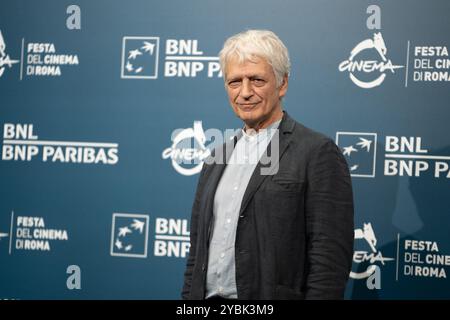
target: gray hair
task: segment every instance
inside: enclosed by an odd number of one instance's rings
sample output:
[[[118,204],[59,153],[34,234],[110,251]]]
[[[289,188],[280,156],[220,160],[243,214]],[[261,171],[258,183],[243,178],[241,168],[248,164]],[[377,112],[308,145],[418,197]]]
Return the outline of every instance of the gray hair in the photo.
[[[225,41],[223,49],[219,52],[220,63],[224,76],[225,81],[226,79],[226,75],[225,73],[227,64],[231,57],[236,57],[238,60],[238,64],[248,60],[250,61],[256,57],[264,58],[272,67],[275,75],[277,86],[281,85],[285,75],[289,75],[290,69],[290,61],[288,51],[286,47],[276,34],[271,31],[265,30],[248,30],[232,36]]]

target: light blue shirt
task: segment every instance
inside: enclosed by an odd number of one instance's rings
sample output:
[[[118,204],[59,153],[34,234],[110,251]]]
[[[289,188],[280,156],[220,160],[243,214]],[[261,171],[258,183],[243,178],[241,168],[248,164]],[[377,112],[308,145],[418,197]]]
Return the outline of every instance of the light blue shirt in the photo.
[[[250,179],[260,158],[266,150],[269,143],[276,131],[281,120],[279,120],[267,127],[256,132],[252,129],[242,130],[242,136],[237,142],[219,183],[215,195],[213,213],[213,228],[209,251],[208,268],[206,286],[206,298],[217,295],[227,298],[237,298],[237,292],[235,274],[235,241],[238,218],[242,200],[246,189]]]

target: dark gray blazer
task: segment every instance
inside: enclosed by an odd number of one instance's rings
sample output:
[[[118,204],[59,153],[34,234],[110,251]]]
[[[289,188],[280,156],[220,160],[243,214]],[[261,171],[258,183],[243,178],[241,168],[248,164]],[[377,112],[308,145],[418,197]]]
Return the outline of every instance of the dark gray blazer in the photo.
[[[351,181],[346,161],[338,148],[332,140],[301,125],[285,112],[279,128],[279,171],[273,175],[260,175],[261,162],[257,165],[246,190],[241,204],[235,242],[236,283],[238,299],[339,299],[343,297],[352,262],[354,230],[353,219],[353,201]],[[187,262],[182,293],[183,299],[204,299],[208,259],[209,242],[211,234],[214,194],[226,164],[205,164],[200,175],[192,211],[190,234],[191,244],[189,256]]]

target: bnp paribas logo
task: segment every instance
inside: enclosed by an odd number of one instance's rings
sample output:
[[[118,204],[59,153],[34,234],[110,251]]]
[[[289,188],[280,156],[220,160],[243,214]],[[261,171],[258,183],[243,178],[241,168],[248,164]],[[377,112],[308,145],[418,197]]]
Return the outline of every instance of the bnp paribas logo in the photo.
[[[18,63],[19,61],[20,60],[15,60],[10,58],[9,54],[6,51],[6,46],[1,30],[0,31],[0,77],[2,76],[5,71],[7,67],[12,69],[12,65]]]
[[[114,213],[112,221],[111,241],[110,254],[112,256],[139,258],[147,258],[149,225],[149,216],[144,214]]]
[[[122,55],[121,78],[126,79],[156,79],[158,75],[159,42],[159,37],[141,37],[127,36],[123,38],[122,47]]]
[[[377,133],[347,132],[338,131],[336,134],[336,143],[341,150],[349,166],[349,170],[352,177],[356,177],[375,178],[377,142]]]
[[[387,48],[381,32],[373,33],[373,38],[366,39],[358,43],[351,51],[348,59],[345,60],[340,63],[338,69],[342,72],[348,72],[350,78],[353,83],[359,87],[366,89],[374,88],[382,84],[388,73],[394,74],[396,69],[402,68],[405,66],[398,65],[394,65],[391,60],[387,58]]]

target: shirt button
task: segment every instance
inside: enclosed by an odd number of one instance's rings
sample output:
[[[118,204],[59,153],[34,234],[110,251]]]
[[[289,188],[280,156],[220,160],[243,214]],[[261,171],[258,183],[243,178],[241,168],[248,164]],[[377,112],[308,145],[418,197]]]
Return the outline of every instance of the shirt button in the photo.
[[[223,287],[219,287],[218,290],[219,293],[222,293],[223,291]]]
[[[224,258],[225,254],[226,253],[221,253],[220,257],[223,258]]]
[[[227,219],[227,222],[228,224],[231,223],[231,219]]]
[[[237,190],[238,188],[238,186],[236,186],[235,185],[234,190]]]

